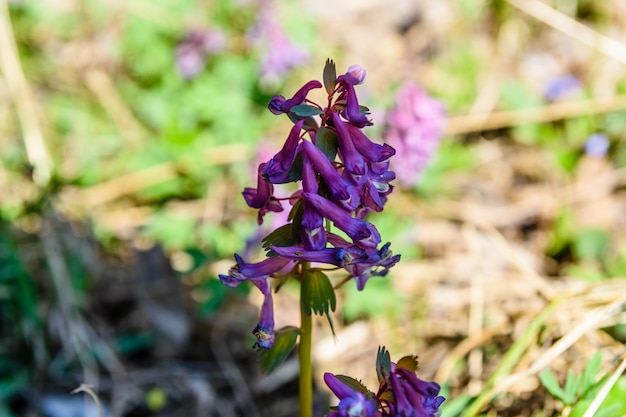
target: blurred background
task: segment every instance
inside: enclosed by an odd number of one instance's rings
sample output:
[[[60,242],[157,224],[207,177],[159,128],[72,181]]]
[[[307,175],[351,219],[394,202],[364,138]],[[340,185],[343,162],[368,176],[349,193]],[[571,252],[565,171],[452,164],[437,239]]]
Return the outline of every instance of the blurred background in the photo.
[[[260,258],[259,239],[273,229],[270,215],[261,230],[239,191],[256,183],[256,166],[279,150],[292,123],[266,110],[273,94],[292,95],[304,82],[321,78],[325,59],[334,59],[339,74],[355,63],[367,69],[366,83],[357,88],[361,104],[369,106],[374,124],[367,132],[374,141],[398,148],[393,167],[398,176],[384,212],[369,217],[402,260],[385,278],[372,278],[361,293],[351,281],[339,291],[335,337],[322,317],[315,328],[316,416],[325,414],[330,398],[319,378],[323,372],[346,373],[375,388],[375,357],[378,346],[385,345],[396,359],[408,354],[420,355],[419,377],[441,383],[448,398],[442,415],[552,416],[577,414],[576,403],[591,402],[587,391],[564,398],[545,375],[548,371],[562,386],[569,372],[578,376],[600,351],[597,378],[616,376],[600,415],[623,416],[626,382],[618,365],[624,356],[626,288],[626,79],[626,2],[622,0],[426,0],[422,1],[186,0],[0,0],[0,416],[97,417],[96,403],[84,393],[69,394],[83,383],[91,385],[107,416],[291,416],[297,414],[297,361],[292,357],[270,375],[261,374],[251,335],[262,299],[248,287],[225,288],[216,277],[232,266],[234,252]],[[297,292],[286,285],[275,298],[277,326],[298,325]]]

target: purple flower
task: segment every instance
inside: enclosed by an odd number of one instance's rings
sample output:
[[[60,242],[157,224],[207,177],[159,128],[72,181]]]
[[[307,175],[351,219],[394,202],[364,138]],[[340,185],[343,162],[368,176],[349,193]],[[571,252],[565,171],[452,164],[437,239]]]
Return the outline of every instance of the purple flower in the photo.
[[[300,132],[304,123],[303,119],[294,125],[283,147],[265,166],[262,174],[270,182],[274,184],[285,183],[294,181],[289,177],[289,172],[294,161],[299,151]]]
[[[261,1],[260,8],[255,25],[248,36],[252,44],[257,46],[261,51],[261,68],[260,73],[261,81],[265,83],[273,83],[281,81],[292,69],[298,67],[308,60],[309,54],[301,47],[291,40],[280,24],[276,8],[273,1],[269,0]]]
[[[419,179],[420,175],[436,151],[443,132],[445,120],[445,112],[441,103],[431,98],[420,88],[414,84],[410,83],[404,85],[398,93],[395,107],[387,113],[386,127],[383,133],[384,140],[396,150],[396,157],[391,164],[401,184],[406,187],[413,186]]]
[[[321,88],[322,84],[316,80],[312,80],[308,82],[296,92],[292,98],[288,99],[281,95],[275,95],[270,101],[268,108],[272,113],[277,115],[289,112],[294,106],[302,104],[305,102],[306,97],[311,90]]]
[[[249,207],[259,209],[258,216],[258,223],[260,226],[263,222],[263,216],[268,212],[280,212],[284,210],[280,202],[273,195],[273,184],[267,181],[263,178],[262,173],[267,163],[261,163],[258,168],[257,184],[257,188],[245,188],[242,194]]]
[[[364,175],[367,171],[367,162],[361,153],[357,151],[356,146],[350,135],[347,125],[349,125],[343,121],[338,114],[332,112],[331,117],[337,133],[339,150],[343,162],[347,171],[357,176]]]
[[[301,239],[306,250],[323,250],[326,246],[326,232],[322,215],[309,203],[304,201],[303,213],[301,223]],[[303,159],[302,179],[303,192],[315,194],[318,192],[318,185],[316,176],[311,163],[306,153]],[[309,144],[309,141],[303,141],[303,145]]]
[[[194,78],[204,67],[209,56],[223,51],[226,45],[226,38],[222,32],[215,30],[195,30],[188,33],[176,48],[176,64],[180,73],[184,78],[189,79]]]
[[[337,417],[367,416],[386,417],[435,417],[440,415],[439,409],[445,398],[439,395],[440,388],[437,383],[424,381],[418,378],[415,373],[418,367],[416,358],[411,356],[405,357],[399,362],[400,366],[390,361],[389,355],[383,347],[378,354],[376,366],[380,385],[376,394],[368,390],[363,384],[351,377],[326,373],[324,379],[329,388],[340,400],[338,407],[326,416]]]
[[[330,373],[324,373],[324,381],[334,394],[338,397],[340,401],[336,410],[326,415],[326,417],[368,417],[381,416],[377,409],[377,403],[376,399],[368,398],[363,392],[355,391],[345,384],[336,376]]]
[[[387,382],[389,390],[393,393],[394,401],[388,403],[390,410],[394,410],[390,413],[391,416],[408,417],[435,417],[439,416],[439,408],[445,399],[443,396],[438,396],[440,388],[438,384],[434,382],[426,382],[418,378],[414,372],[398,367],[392,363],[392,372]]]
[[[391,156],[395,155],[396,151],[394,148],[387,144],[380,145],[373,142],[357,127],[347,123],[347,132],[353,142],[356,149],[362,156],[371,162],[380,162],[388,160]]]
[[[273,346],[275,339],[274,329],[273,300],[271,291],[271,287],[269,283],[269,278],[266,277],[264,280],[252,280],[253,284],[261,291],[264,296],[264,301],[262,305],[259,322],[252,332],[257,339],[253,347],[259,347],[265,349],[269,349]]]
[[[339,94],[338,101],[341,102],[345,102],[345,108],[341,113],[349,122],[360,128],[374,124],[368,119],[366,114],[361,111],[354,87],[356,85],[361,83],[365,77],[365,70],[357,66],[351,66],[347,73],[338,77],[337,80]]]
[[[272,246],[271,249],[281,256],[295,261],[299,261],[321,263],[335,265],[339,267],[345,267],[362,261],[367,259],[366,251],[354,245],[346,247],[327,248],[316,250],[307,250],[300,247],[282,247]]]
[[[347,234],[355,243],[371,244],[376,245],[380,242],[380,235],[373,225],[363,220],[352,218],[350,214],[334,203],[316,194],[304,193],[302,195],[306,202],[310,203],[320,214],[333,222],[335,226]],[[365,241],[367,238],[367,243]]]
[[[387,242],[380,250],[372,249],[366,252],[366,259],[356,263],[346,266],[345,269],[355,278],[358,291],[363,290],[368,280],[372,277],[378,276],[382,277],[386,276],[390,268],[400,261],[401,255],[393,255],[392,251],[389,248],[391,243]]]
[[[581,92],[581,83],[576,77],[568,73],[567,75],[551,78],[548,83],[544,92],[544,97],[549,101],[556,101],[565,98],[572,98]]]
[[[593,157],[602,157],[606,155],[610,147],[610,143],[609,139],[605,134],[601,133],[594,133],[588,137],[585,143],[584,149],[586,154]]]
[[[366,75],[366,70],[359,65],[358,64],[354,64],[349,67],[346,73],[355,78],[357,81],[352,84],[355,85],[361,84],[364,82]]]
[[[357,191],[354,186],[345,181],[337,171],[337,170],[321,150],[311,143],[307,141],[303,141],[302,145],[304,153],[310,163],[320,175],[329,189],[333,200],[349,212],[353,210],[360,204],[360,199]]]
[[[254,346],[266,349],[271,348],[274,342],[274,332],[273,301],[269,279],[270,275],[286,273],[294,267],[295,262],[287,258],[277,257],[268,258],[258,263],[246,263],[239,255],[235,254],[236,265],[231,268],[227,275],[221,273],[219,276],[220,281],[225,285],[231,287],[236,287],[245,281],[250,281],[259,289],[264,296],[264,302],[262,306],[259,322],[252,333],[257,337],[257,341]]]
[[[260,163],[257,172],[257,188],[245,188],[243,194],[248,205],[259,210],[259,224],[267,212],[283,212],[281,201],[273,196],[274,184],[301,182],[301,187],[288,198],[292,208],[286,221],[262,240],[271,257],[257,263],[245,263],[240,256],[235,255],[236,262],[227,275],[219,275],[224,285],[235,286],[244,281],[251,281],[266,297],[255,333],[258,341],[256,346],[267,348],[273,344],[273,322],[271,293],[269,289],[269,277],[279,275],[286,270],[301,274],[305,267],[294,269],[296,265],[309,262],[326,264],[344,268],[356,281],[358,290],[363,289],[368,279],[374,276],[385,276],[390,268],[398,262],[401,256],[392,254],[388,243],[378,248],[382,238],[375,226],[363,219],[370,211],[382,211],[388,195],[394,189],[389,182],[395,178],[395,173],[389,170],[389,160],[396,150],[388,144],[379,145],[373,142],[362,132],[362,128],[372,124],[367,118],[366,109],[360,106],[354,88],[365,80],[366,71],[356,64],[334,80],[329,79],[335,72],[334,63],[329,60],[323,74],[328,100],[323,106],[307,99],[309,91],[323,87],[319,81],[313,80],[306,83],[289,99],[279,95],[273,97],[267,107],[274,115],[287,114],[294,124],[281,150],[266,162]],[[345,400],[341,410],[358,410],[362,403],[362,397]],[[348,240],[331,232],[331,224],[346,234]],[[294,106],[307,104],[293,111]]]
[[[388,170],[389,162],[382,162],[376,164],[368,163],[368,173],[363,176],[354,176],[344,171],[344,175],[360,186],[361,204],[357,209],[355,217],[362,219],[372,210],[381,212],[386,201],[386,196],[392,192],[393,188],[389,183],[395,178],[395,173]]]

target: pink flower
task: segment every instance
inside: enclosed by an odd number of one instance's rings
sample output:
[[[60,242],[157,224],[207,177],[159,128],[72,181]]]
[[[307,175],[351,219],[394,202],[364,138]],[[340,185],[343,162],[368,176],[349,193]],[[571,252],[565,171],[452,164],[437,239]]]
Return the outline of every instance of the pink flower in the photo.
[[[438,101],[431,98],[417,84],[409,83],[401,87],[397,95],[395,107],[387,113],[386,125],[383,135],[386,142],[396,149],[396,156],[392,162],[392,167],[400,184],[405,187],[410,187],[416,184],[421,174],[433,156],[436,151],[443,132],[445,121],[445,113],[443,105]]]

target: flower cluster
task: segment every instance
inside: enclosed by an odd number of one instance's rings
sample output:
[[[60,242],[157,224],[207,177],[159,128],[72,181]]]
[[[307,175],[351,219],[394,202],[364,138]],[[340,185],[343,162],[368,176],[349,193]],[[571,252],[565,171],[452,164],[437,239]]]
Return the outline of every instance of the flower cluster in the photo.
[[[420,175],[436,151],[444,129],[445,117],[444,107],[440,102],[433,99],[416,84],[408,83],[401,88],[397,95],[395,107],[387,113],[386,127],[383,133],[384,140],[397,150],[399,156],[393,160],[393,167],[398,177],[400,184],[405,187],[412,187],[419,179]]]
[[[445,399],[443,396],[439,396],[440,387],[437,383],[424,381],[417,377],[416,372],[418,368],[416,357],[408,356],[401,359],[396,364],[390,361],[388,352],[383,348],[379,350],[377,362],[377,372],[380,385],[377,393],[373,393],[358,381],[350,377],[328,373],[323,376],[327,385],[340,400],[338,405],[325,417],[434,417],[439,415],[439,408]]]
[[[247,205],[258,210],[258,223],[262,224],[265,213],[284,211],[286,202],[291,205],[288,223],[271,232],[264,240],[264,246],[268,251],[268,257],[259,263],[248,263],[236,254],[236,262],[227,275],[219,275],[224,285],[235,286],[246,280],[253,282],[265,296],[261,318],[255,332],[258,347],[271,348],[274,338],[271,293],[269,289],[269,277],[283,277],[306,263],[322,263],[345,269],[356,281],[358,289],[363,289],[368,279],[374,276],[384,276],[401,256],[392,254],[389,243],[381,245],[381,236],[375,227],[363,218],[372,211],[381,211],[393,187],[388,183],[396,177],[389,169],[389,158],[396,152],[391,146],[373,143],[361,130],[372,123],[367,116],[367,109],[359,104],[354,87],[365,80],[365,70],[357,65],[351,66],[345,74],[337,76],[333,62],[328,60],[324,72],[324,85],[328,96],[324,107],[306,98],[311,91],[323,87],[318,80],[309,81],[290,98],[278,95],[272,98],[267,108],[276,115],[286,114],[294,124],[281,150],[269,160],[259,165],[257,187],[244,189],[243,195]],[[274,185],[297,182],[302,185],[296,192],[285,198],[279,198],[274,195]],[[335,232],[330,227],[331,222],[341,233]]]

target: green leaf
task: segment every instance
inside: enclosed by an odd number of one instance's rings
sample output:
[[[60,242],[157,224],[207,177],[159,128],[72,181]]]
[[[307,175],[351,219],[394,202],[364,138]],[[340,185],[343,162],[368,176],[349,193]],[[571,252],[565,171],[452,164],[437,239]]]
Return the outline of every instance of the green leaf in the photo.
[[[358,392],[365,394],[368,398],[372,398],[372,394],[369,390],[362,382],[355,379],[351,377],[343,375],[336,375],[334,376],[353,391]]]
[[[539,378],[542,384],[551,395],[565,404],[566,404],[567,395],[563,389],[560,386],[556,378],[552,372],[548,369],[544,369],[539,375]]]
[[[573,251],[576,257],[581,260],[600,260],[605,253],[607,253],[611,243],[611,236],[607,231],[598,229],[589,229],[581,232],[577,235],[573,243]]]
[[[303,159],[302,153],[298,153],[289,171],[288,175],[289,179],[293,181],[294,182],[299,181],[302,179],[302,175]]]
[[[294,124],[303,119],[305,120],[303,127],[306,130],[314,130],[318,129],[318,124],[314,118],[310,116],[299,116],[294,113],[295,112],[290,112],[286,114],[289,118]]]
[[[327,59],[325,65],[323,72],[323,83],[326,90],[329,95],[333,93],[336,86],[336,69],[334,61],[330,59]]]
[[[594,417],[605,417],[622,416],[626,415],[626,402],[623,400],[626,396],[626,378],[620,377],[616,382],[603,402],[600,407],[594,415]],[[570,417],[583,417],[594,399],[610,377],[606,376],[596,383],[594,386],[584,398],[576,402],[571,411]]]
[[[580,375],[576,375],[572,370],[569,370],[566,379],[564,387],[564,391],[567,396],[565,404],[569,405],[575,403],[581,384],[582,378]]]
[[[299,199],[293,207],[289,215],[289,219],[292,220],[291,238],[294,243],[300,243],[300,231],[301,225],[304,209],[303,200]]]
[[[290,112],[300,117],[307,117],[319,115],[325,113],[320,109],[314,106],[305,104],[301,104],[292,107]]]
[[[292,326],[289,326],[276,331],[274,344],[271,349],[260,351],[261,365],[262,372],[267,373],[271,372],[285,360],[294,347],[300,330]]]
[[[338,144],[338,140],[336,132],[330,129],[324,127],[320,127],[316,133],[315,138],[316,145],[326,156],[331,162],[335,160],[337,154]]]
[[[262,246],[265,251],[268,251],[268,256],[276,256],[275,252],[271,251],[270,246],[277,246],[282,247],[291,246],[295,243],[293,239],[292,228],[292,224],[288,223],[276,229],[270,233],[262,239]]]
[[[583,395],[592,387],[594,386],[598,373],[600,369],[602,360],[602,356],[601,352],[597,352],[587,363],[583,371],[582,376],[582,389]]]
[[[391,362],[389,353],[384,346],[378,349],[376,364],[376,369],[379,382],[381,384],[386,381],[387,381],[391,373]]]
[[[313,312],[319,315],[325,314],[329,317],[329,309],[335,312],[336,304],[336,299],[333,287],[327,276],[320,269],[306,269],[302,281],[302,297],[301,301],[302,307],[306,314],[309,315]]]
[[[401,358],[397,363],[396,365],[396,369],[405,369],[411,372],[415,372],[419,369],[417,357],[413,355],[409,355],[411,356],[406,356]]]
[[[468,405],[473,398],[467,394],[463,394],[453,399],[448,399],[442,404],[441,409],[441,417],[455,417],[460,415],[461,413]]]

